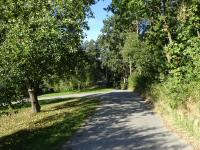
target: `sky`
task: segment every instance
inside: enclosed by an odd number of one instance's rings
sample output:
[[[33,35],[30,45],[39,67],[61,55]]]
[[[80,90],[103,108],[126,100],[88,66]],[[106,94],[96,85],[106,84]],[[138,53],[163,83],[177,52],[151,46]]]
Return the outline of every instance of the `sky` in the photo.
[[[100,1],[96,4],[92,6],[91,7],[93,13],[95,18],[89,18],[88,20],[88,24],[90,28],[90,30],[86,31],[85,32],[87,36],[85,39],[85,40],[89,40],[88,41],[92,39],[94,40],[98,39],[97,38],[99,34],[100,36],[101,30],[103,27],[103,20],[107,18],[109,17],[107,16],[111,16],[111,13],[106,12],[103,8],[105,8],[110,4],[112,0],[102,0]]]

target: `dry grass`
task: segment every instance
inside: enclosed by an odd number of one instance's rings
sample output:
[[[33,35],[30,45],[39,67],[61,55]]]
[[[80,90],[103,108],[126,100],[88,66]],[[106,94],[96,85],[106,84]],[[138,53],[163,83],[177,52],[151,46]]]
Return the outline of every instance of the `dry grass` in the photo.
[[[155,111],[159,113],[162,117],[163,118],[165,123],[170,129],[174,131],[188,143],[189,143],[193,146],[195,150],[200,150],[200,140],[199,142],[200,136],[200,123],[199,125],[200,118],[197,118],[195,117],[200,115],[200,114],[198,111],[197,106],[199,106],[200,105],[188,103],[186,107],[182,107],[177,109],[171,109],[167,104],[162,101],[158,101],[155,105]]]

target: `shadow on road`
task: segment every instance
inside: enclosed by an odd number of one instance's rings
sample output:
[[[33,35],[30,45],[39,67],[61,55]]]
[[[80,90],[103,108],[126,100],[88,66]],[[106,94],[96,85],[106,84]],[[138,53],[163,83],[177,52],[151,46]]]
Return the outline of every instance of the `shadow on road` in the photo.
[[[102,104],[101,106],[97,108],[96,112],[92,114],[85,124],[70,141],[64,143],[61,149],[64,150],[131,150],[188,150],[192,149],[185,144],[175,135],[169,132],[164,126],[159,117],[155,115],[150,105],[146,104],[144,100],[132,92],[124,91],[114,91],[106,94],[101,93],[89,95],[80,95],[83,97],[72,97],[75,99],[81,99],[87,97],[94,97],[100,100]],[[30,149],[29,143],[35,146],[31,149],[44,149],[45,146],[50,148],[49,141],[54,149],[56,144],[68,139],[68,131],[74,128],[75,124],[82,119],[82,114],[74,114],[64,113],[47,118],[43,118],[39,123],[44,123],[59,117],[64,117],[63,121],[54,124],[47,127],[30,130],[29,129],[21,130],[15,133],[0,138],[0,149]],[[83,101],[69,101],[73,99],[69,97],[65,98],[46,100],[41,101],[43,105],[52,104],[60,104],[45,111],[55,111],[74,106],[82,105],[88,107],[91,102]],[[57,141],[48,140],[55,136],[60,136]],[[63,134],[58,135],[58,131]],[[26,147],[21,147],[25,143]],[[36,145],[39,143],[43,143],[44,144]],[[64,104],[60,102],[66,102]]]
[[[81,130],[68,142],[61,148],[64,150],[183,150],[187,150],[192,149],[188,145],[184,144],[177,136],[169,132],[164,126],[162,122],[158,116],[156,116],[152,110],[152,106],[146,104],[144,100],[131,92],[118,91],[110,93],[99,95],[94,95],[102,101],[102,106],[98,108],[96,112],[87,122]]]

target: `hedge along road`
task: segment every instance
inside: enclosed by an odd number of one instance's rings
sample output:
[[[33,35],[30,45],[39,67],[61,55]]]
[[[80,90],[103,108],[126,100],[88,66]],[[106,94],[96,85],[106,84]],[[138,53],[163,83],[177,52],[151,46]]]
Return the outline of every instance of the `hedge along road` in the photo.
[[[153,112],[150,106],[146,104],[141,98],[137,96],[133,93],[129,91],[124,91],[116,90],[109,93],[100,93],[96,95],[90,95],[98,97],[102,101],[102,105],[97,109],[95,114],[94,114],[87,120],[85,124],[70,141],[66,142],[61,149],[64,150],[192,150],[193,148],[185,142],[179,138],[176,134],[169,131],[164,125],[161,118]],[[84,96],[83,94],[80,96]]]

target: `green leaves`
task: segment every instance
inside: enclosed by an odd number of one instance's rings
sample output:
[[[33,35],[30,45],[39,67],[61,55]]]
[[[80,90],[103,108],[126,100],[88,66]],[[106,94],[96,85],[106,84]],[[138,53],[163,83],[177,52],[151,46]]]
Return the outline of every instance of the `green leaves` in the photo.
[[[71,54],[74,51],[79,49],[82,40],[83,30],[86,26],[85,19],[90,11],[89,6],[95,2],[92,0],[88,1],[80,0],[75,2],[70,0],[59,0],[53,1],[33,0],[27,1],[19,0],[2,0],[0,8],[1,13],[0,20],[1,33],[0,36],[0,58],[2,61],[0,67],[0,71],[5,73],[1,73],[0,76],[3,79],[9,78],[4,75],[13,76],[19,79],[25,84],[29,81],[33,82],[34,86],[38,86],[42,81],[52,75],[64,73],[68,67]],[[9,79],[10,83],[14,82],[12,78]]]

